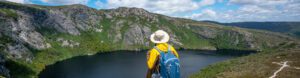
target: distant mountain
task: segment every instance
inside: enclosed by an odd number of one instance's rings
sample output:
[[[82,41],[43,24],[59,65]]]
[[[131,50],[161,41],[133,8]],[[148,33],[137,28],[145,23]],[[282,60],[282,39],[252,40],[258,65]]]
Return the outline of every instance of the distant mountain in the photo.
[[[94,54],[98,52],[104,52],[120,50],[142,50],[151,48],[155,45],[149,41],[149,37],[151,33],[159,29],[163,29],[169,33],[171,37],[170,43],[177,48],[190,49],[220,50],[224,49],[245,50],[266,50],[279,47],[280,46],[294,46],[293,43],[297,42],[295,39],[282,34],[258,30],[252,30],[244,28],[224,26],[220,24],[201,22],[188,19],[176,18],[158,14],[152,13],[140,8],[130,8],[122,7],[114,9],[98,10],[83,5],[49,6],[29,5],[0,1],[0,71],[0,75],[7,77],[18,78],[34,78],[43,70],[45,66],[56,62],[62,60],[76,56],[83,55]]]
[[[213,23],[222,24],[228,26],[235,26],[245,28],[257,29],[266,30],[270,31],[283,33],[300,38],[300,22],[239,22],[229,23],[225,23],[211,22]]]

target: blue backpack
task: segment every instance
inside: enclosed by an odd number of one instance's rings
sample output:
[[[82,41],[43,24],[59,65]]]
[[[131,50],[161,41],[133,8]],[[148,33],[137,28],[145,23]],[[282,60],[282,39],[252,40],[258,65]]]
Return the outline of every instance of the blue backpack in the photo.
[[[159,73],[162,78],[180,78],[180,65],[179,60],[171,51],[170,46],[168,46],[168,49],[167,53],[164,52],[160,50],[156,47],[155,48],[156,50],[160,52],[160,56],[159,65],[160,66]]]

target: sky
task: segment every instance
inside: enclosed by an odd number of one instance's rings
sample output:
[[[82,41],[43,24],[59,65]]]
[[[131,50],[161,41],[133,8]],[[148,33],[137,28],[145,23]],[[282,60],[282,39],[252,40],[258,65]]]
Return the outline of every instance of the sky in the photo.
[[[300,0],[5,0],[8,1],[25,4],[33,4],[53,6],[64,5],[78,4],[82,4],[96,9],[111,9],[121,7],[133,7],[142,8],[151,12],[170,16],[174,17],[187,18],[201,21],[206,20],[221,22],[238,22],[255,21],[259,22],[272,21],[300,21]]]

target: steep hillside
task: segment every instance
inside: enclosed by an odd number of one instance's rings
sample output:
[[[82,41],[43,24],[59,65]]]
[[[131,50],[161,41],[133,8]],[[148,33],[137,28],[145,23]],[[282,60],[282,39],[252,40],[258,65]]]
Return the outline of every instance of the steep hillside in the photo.
[[[238,22],[234,23],[222,23],[223,25],[234,26],[245,28],[257,29],[266,30],[270,31],[283,33],[286,34],[300,38],[300,22]]]
[[[216,50],[223,49],[246,50],[267,50],[284,45],[294,46],[295,40],[287,36],[281,34],[258,30],[254,30],[235,27],[224,26],[217,24],[202,22],[179,18],[175,18],[149,12],[140,8],[131,8],[121,7],[116,9],[98,10],[81,5],[52,6],[26,5],[8,2],[0,1],[0,40],[1,38],[0,47],[1,54],[0,67],[0,75],[7,77],[19,78],[34,77],[47,65],[52,64],[58,61],[81,55],[94,54],[98,52],[106,52],[118,50],[142,50],[151,48],[154,44],[149,41],[149,35],[157,29],[162,29],[168,32],[171,37],[170,43],[177,48],[190,49],[195,49]]]

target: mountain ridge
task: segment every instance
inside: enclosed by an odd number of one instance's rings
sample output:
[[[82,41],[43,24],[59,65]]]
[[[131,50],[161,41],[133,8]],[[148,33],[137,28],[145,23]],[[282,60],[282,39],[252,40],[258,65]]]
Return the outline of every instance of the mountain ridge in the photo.
[[[299,38],[300,36],[300,22],[295,21],[287,22],[280,21],[276,22],[238,22],[226,23],[222,23],[211,21],[206,21],[204,22],[209,22],[213,23],[220,24],[227,26],[233,26],[245,28],[255,29],[266,30],[274,32],[278,32],[292,36],[297,37]]]

